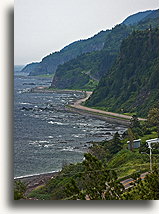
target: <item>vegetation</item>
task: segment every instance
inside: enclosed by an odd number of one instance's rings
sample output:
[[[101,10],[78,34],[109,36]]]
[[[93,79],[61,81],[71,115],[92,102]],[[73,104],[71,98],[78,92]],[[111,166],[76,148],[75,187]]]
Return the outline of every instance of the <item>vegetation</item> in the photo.
[[[105,35],[104,45],[103,49],[97,51],[93,51],[89,53],[82,54],[62,65],[58,66],[52,83],[52,87],[63,88],[67,87],[68,88],[73,88],[73,87],[77,88],[73,83],[75,79],[77,83],[78,81],[78,77],[77,72],[82,73],[84,73],[88,75],[89,79],[94,80],[94,79],[98,80],[103,79],[103,76],[108,73],[108,72],[112,66],[119,52],[122,41],[130,35],[134,30],[138,30],[138,29],[142,30],[147,29],[151,26],[154,27],[159,26],[157,25],[159,17],[159,14],[156,12],[158,14],[154,17],[150,17],[155,13],[155,11],[151,12],[152,13],[147,13],[147,15],[149,14],[149,19],[144,18],[145,13],[147,12],[142,13],[142,21],[140,22],[134,23],[134,25],[126,25],[123,23],[119,25],[117,25],[110,31]],[[83,83],[81,87],[82,89],[85,82],[85,78],[83,76]],[[62,82],[65,81],[66,85]],[[139,15],[134,15],[134,17],[135,17]],[[69,79],[65,79],[68,78],[69,73]]]
[[[26,185],[19,180],[17,181],[15,181],[14,186],[14,200],[19,200],[23,198],[25,198],[24,195],[24,194],[26,190]]]
[[[41,66],[38,72],[44,73],[47,71],[53,73],[58,68],[53,81],[52,87],[78,89],[91,89],[96,88],[89,100],[86,103],[87,106],[95,107],[126,114],[132,114],[130,125],[126,131],[121,135],[117,132],[110,141],[94,142],[89,149],[89,153],[85,154],[83,162],[75,164],[65,165],[56,177],[49,180],[47,184],[31,192],[28,197],[44,200],[148,200],[159,199],[159,177],[156,163],[159,161],[159,148],[158,144],[153,145],[152,156],[153,168],[153,172],[149,172],[150,168],[149,159],[149,149],[146,144],[146,140],[159,136],[159,108],[158,104],[159,90],[159,47],[156,45],[159,41],[159,29],[151,27],[158,25],[158,10],[155,13],[151,12],[146,15],[138,14],[138,18],[128,19],[125,24],[118,25],[110,31],[102,32],[87,40],[76,42],[66,47],[60,52],[52,54],[48,57],[44,58],[39,66]],[[15,187],[14,196],[16,200],[23,198],[26,187],[20,182],[15,182]],[[131,186],[126,190],[120,181],[130,177],[134,179]],[[140,148],[134,148],[134,139],[141,139],[141,144]],[[141,122],[137,119],[138,115],[148,117],[147,121]],[[148,173],[143,182],[139,177],[143,171]],[[127,141],[130,141],[130,151],[127,147]],[[98,86],[97,85],[99,78],[100,80]],[[71,59],[77,56],[79,56],[75,59]],[[92,49],[92,44],[95,44]],[[69,62],[62,64],[67,61]],[[135,25],[130,24],[135,23]]]
[[[86,103],[87,106],[100,107],[105,107],[109,111],[113,111],[121,113],[132,112],[137,112],[138,115],[142,116],[146,116],[150,108],[158,102],[159,92],[159,88],[158,79],[159,75],[158,71],[159,63],[159,47],[155,44],[158,44],[159,40],[159,29],[149,29],[151,30],[139,31],[134,31],[128,38],[123,41],[120,49],[120,53],[115,63],[111,69],[101,80],[97,88],[93,94],[90,98]]]
[[[159,104],[158,106],[150,110],[148,116],[148,122],[150,126],[156,126],[157,127],[158,139],[159,137]]]
[[[43,200],[108,200],[138,200],[159,199],[158,193],[156,190],[159,184],[158,173],[155,162],[156,164],[159,159],[157,155],[155,155],[156,147],[153,151],[153,163],[154,171],[146,176],[146,177],[142,182],[139,176],[142,172],[149,172],[149,159],[148,155],[142,153],[142,148],[146,147],[146,144],[140,148],[132,151],[127,149],[128,132],[126,131],[122,136],[117,133],[116,132],[112,140],[94,143],[90,148],[88,153],[84,155],[84,161],[81,163],[66,165],[63,168],[59,173],[57,177],[53,178],[43,187],[34,190],[27,196],[30,198],[37,198]],[[150,127],[148,122],[140,123],[137,117],[133,115],[130,126],[133,136],[141,137],[144,141],[154,136],[154,131],[155,127]],[[120,181],[130,177],[134,179],[132,185],[126,190]],[[138,135],[142,132],[142,136]],[[146,190],[148,194],[144,194]]]
[[[147,10],[149,11],[141,12],[140,12],[136,14],[130,16],[124,20],[123,24],[128,25],[133,25],[137,23],[145,18],[150,14],[151,16],[151,12],[152,13],[155,11]]]
[[[32,63],[27,66],[27,69],[29,69],[30,75],[37,75],[50,74],[54,74],[58,66],[59,65],[64,64],[64,63],[69,61],[69,60],[73,59],[82,54],[99,50],[103,48],[105,37],[109,30],[105,30],[107,31],[102,31],[90,38],[89,39],[81,40],[74,42],[63,48],[61,51],[52,53],[49,55],[43,58],[41,62],[36,64],[36,67],[32,67]]]
[[[154,172],[150,174],[149,173],[143,181],[140,180],[142,179],[138,179],[137,182],[134,187],[125,192],[122,196],[122,200],[158,200],[159,198],[159,174],[157,170],[154,170]]]
[[[96,51],[102,50],[102,49],[104,45],[104,50],[108,51],[111,56],[117,53],[120,47],[120,45],[123,39],[127,37],[132,31],[132,29],[138,29],[142,30],[147,28],[151,25],[150,24],[154,27],[156,27],[158,22],[158,10],[155,10],[150,12],[146,11],[141,14],[139,19],[139,14],[134,14],[132,18],[132,16],[128,17],[129,21],[129,22],[133,23],[133,25],[129,25],[126,20],[122,24],[117,26],[111,30],[102,31],[100,32],[96,35],[88,39],[84,40],[80,40],[73,43],[63,48],[60,52],[56,52],[49,55],[43,58],[41,62],[33,65],[33,63],[30,64],[26,66],[23,70],[25,72],[30,72],[30,75],[36,75],[51,74],[55,73],[56,69],[57,69],[58,65],[61,65],[85,53],[90,53]],[[98,79],[99,78],[105,73],[102,72],[107,72],[107,56],[105,60],[103,55],[103,61],[102,59],[101,65],[98,70],[95,71],[94,75],[98,75]],[[136,20],[134,23],[134,18]],[[108,64],[108,69],[109,67],[109,62]],[[97,56],[98,58],[98,54],[97,52]],[[108,53],[106,53],[106,57],[107,55]]]
[[[101,75],[101,73],[103,73],[102,69],[108,70],[111,66],[116,56],[115,55],[106,53],[105,51],[95,51],[95,52],[84,54],[68,62],[63,65],[58,66],[55,76],[52,83],[52,87],[65,89],[63,88],[71,88],[69,89],[75,88],[79,88],[84,89],[82,88],[94,89],[97,85]],[[101,65],[101,63],[104,59],[106,61],[106,65]],[[93,83],[92,85],[89,83]]]

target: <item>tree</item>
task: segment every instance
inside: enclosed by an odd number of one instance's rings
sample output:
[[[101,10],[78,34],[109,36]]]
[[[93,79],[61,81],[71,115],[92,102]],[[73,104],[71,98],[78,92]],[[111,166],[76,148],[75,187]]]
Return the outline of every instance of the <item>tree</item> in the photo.
[[[130,122],[132,122],[130,124],[130,128],[131,128],[133,132],[135,137],[137,138],[139,136],[143,136],[143,132],[142,127],[139,120],[138,121],[138,117],[135,115],[133,115]]]
[[[131,128],[128,128],[128,136],[130,143],[130,150],[133,151],[133,146],[134,148],[133,143],[133,142],[135,138],[134,134]]]
[[[152,126],[157,126],[157,130],[158,136],[159,138],[159,108],[153,108],[149,111],[148,118],[148,124]]]
[[[90,147],[90,153],[96,157],[98,159],[103,161],[101,162],[107,162],[111,157],[111,155],[109,150],[110,146],[109,148],[110,143],[107,141],[105,142],[106,146],[103,146],[98,143],[94,143],[92,147]]]
[[[119,152],[122,148],[122,143],[120,139],[120,136],[118,132],[117,131],[114,135],[114,136],[111,142],[110,146],[109,150],[110,148],[110,153],[115,154]]]
[[[82,184],[80,189],[74,181],[71,181],[71,183],[67,185],[67,194],[68,192],[70,197],[72,193],[72,197],[77,199],[88,200],[119,200],[121,197],[122,192],[123,194],[124,187],[118,180],[115,171],[111,170],[107,170],[100,160],[88,153],[88,154],[83,155],[85,156],[85,160],[83,161],[84,171],[82,174],[80,183]]]
[[[18,200],[22,198],[26,198],[24,196],[24,194],[26,190],[26,185],[19,180],[14,182],[16,183],[13,185],[15,185],[14,188],[14,200]]]
[[[141,126],[137,116],[135,115],[133,115],[130,122],[132,122],[130,124],[130,128],[141,128]]]

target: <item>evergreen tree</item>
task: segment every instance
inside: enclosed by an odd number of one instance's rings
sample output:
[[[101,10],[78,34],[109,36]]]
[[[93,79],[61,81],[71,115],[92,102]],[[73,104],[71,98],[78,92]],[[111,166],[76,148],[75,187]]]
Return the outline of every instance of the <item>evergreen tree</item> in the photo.
[[[131,128],[128,128],[128,136],[130,143],[130,150],[133,151],[134,147],[133,142],[135,138],[134,134]]]
[[[130,122],[132,122],[130,124],[130,128],[140,128],[141,126],[137,116],[135,115],[133,115]]]
[[[154,108],[150,110],[148,116],[148,124],[150,125],[157,126],[158,138],[159,136],[159,108]]]
[[[26,190],[26,185],[19,180],[17,181],[15,181],[14,186],[14,200],[18,200],[22,198],[24,198],[24,194]]]
[[[120,138],[120,136],[118,132],[117,131],[114,135],[113,139],[110,145],[110,153],[115,154],[119,152],[122,148],[122,144]]]

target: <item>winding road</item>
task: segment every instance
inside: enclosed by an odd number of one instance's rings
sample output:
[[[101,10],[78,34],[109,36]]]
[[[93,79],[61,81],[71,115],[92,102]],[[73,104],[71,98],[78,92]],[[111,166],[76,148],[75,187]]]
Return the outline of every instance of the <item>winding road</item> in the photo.
[[[76,101],[74,104],[70,105],[71,107],[85,111],[87,111],[95,113],[102,114],[106,116],[111,116],[123,119],[125,119],[129,120],[133,117],[131,116],[125,115],[117,113],[109,112],[97,109],[95,109],[83,106],[82,103],[83,103],[91,96],[92,92],[88,91],[86,91],[86,97]],[[145,121],[147,119],[141,118],[137,118],[141,121]]]

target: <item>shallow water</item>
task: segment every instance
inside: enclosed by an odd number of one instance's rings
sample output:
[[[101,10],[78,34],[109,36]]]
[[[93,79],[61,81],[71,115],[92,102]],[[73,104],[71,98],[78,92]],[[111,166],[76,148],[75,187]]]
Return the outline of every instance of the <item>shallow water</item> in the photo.
[[[28,90],[33,87],[41,85],[48,86],[50,85],[51,79],[47,78],[33,77],[21,76],[15,75],[14,108],[14,175],[15,177],[60,170],[64,164],[82,161],[83,155],[88,149],[92,141],[100,141],[112,138],[113,134],[117,131],[122,134],[125,129],[125,127],[108,123],[105,121],[69,112],[65,110],[65,105],[72,102],[77,99],[81,98],[84,94],[77,92],[63,93],[29,93]]]

